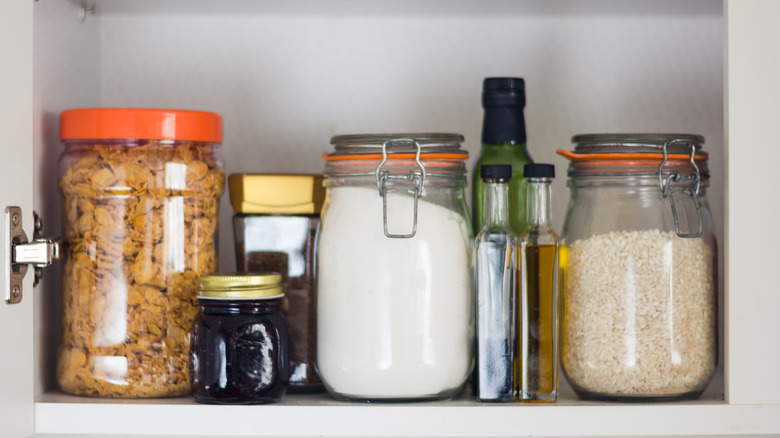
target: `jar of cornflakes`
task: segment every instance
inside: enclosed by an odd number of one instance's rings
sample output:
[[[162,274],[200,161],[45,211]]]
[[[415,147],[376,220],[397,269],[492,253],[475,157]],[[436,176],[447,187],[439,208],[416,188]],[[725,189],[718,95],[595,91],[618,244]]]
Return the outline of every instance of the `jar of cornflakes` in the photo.
[[[175,110],[101,108],[66,110],[60,116],[60,136],[67,148],[61,157],[59,186],[63,196],[65,259],[63,278],[63,337],[58,356],[57,379],[62,390],[71,394],[110,397],[159,397],[183,395],[190,392],[190,331],[197,312],[198,276],[216,271],[217,265],[216,239],[219,197],[224,190],[224,173],[216,151],[222,140],[222,118],[216,113]]]

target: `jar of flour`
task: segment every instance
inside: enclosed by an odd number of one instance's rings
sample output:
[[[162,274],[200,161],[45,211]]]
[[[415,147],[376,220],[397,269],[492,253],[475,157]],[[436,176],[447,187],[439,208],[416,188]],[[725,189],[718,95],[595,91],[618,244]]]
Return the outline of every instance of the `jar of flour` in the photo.
[[[352,400],[412,400],[449,398],[459,393],[473,365],[473,299],[471,290],[470,251],[471,230],[465,198],[467,152],[461,149],[462,136],[455,134],[392,134],[388,135],[341,135],[330,140],[336,149],[326,156],[325,185],[327,191],[318,241],[318,324],[317,360],[320,376],[329,392],[336,398]]]

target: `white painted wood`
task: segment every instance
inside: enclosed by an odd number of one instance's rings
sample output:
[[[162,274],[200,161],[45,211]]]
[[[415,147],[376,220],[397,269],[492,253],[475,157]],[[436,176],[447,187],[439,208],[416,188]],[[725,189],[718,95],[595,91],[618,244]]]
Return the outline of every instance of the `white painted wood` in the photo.
[[[0,15],[0,53],[20,59],[16,66],[0,70],[0,141],[5,166],[16,153],[32,164],[31,139],[35,134],[35,183],[11,184],[0,167],[0,183],[15,190],[0,190],[0,200],[35,186],[35,207],[57,213],[58,198],[51,159],[56,153],[56,113],[67,107],[101,105],[174,106],[217,110],[226,115],[226,141],[223,150],[227,171],[320,171],[329,136],[335,133],[398,129],[459,131],[467,136],[466,148],[476,154],[480,125],[479,80],[491,74],[519,74],[527,77],[529,102],[526,112],[534,159],[565,165],[553,149],[569,147],[570,134],[604,130],[680,130],[705,134],[714,181],[709,194],[718,229],[728,220],[728,241],[719,236],[729,258],[727,317],[728,404],[719,400],[723,377],[717,377],[702,401],[666,404],[606,404],[579,402],[568,396],[554,406],[487,405],[466,401],[421,404],[345,405],[322,396],[290,396],[278,405],[245,407],[197,405],[190,399],[124,401],[88,399],[45,393],[32,406],[33,379],[40,394],[52,388],[54,342],[57,313],[40,303],[33,312],[30,292],[17,312],[0,303],[0,330],[16,334],[13,340],[0,339],[0,436],[26,436],[34,426],[37,433],[154,436],[234,435],[325,436],[399,435],[404,436],[577,436],[780,435],[780,384],[778,378],[780,318],[774,317],[780,296],[770,277],[780,258],[771,251],[780,247],[780,236],[771,221],[780,211],[770,189],[778,156],[771,130],[777,123],[780,32],[774,24],[780,17],[776,1],[732,0],[728,2],[728,107],[730,156],[723,157],[723,41],[719,1],[524,0],[458,1],[226,0],[97,0],[96,13],[77,23],[78,2],[43,0],[36,3],[35,50],[30,46],[29,0],[5,4]],[[220,258],[224,270],[233,265],[229,204],[223,203]],[[556,187],[556,219],[560,224],[568,194],[560,177]],[[38,325],[36,354],[25,339],[32,330],[32,312]],[[35,98],[30,90],[32,52],[36,55]],[[56,300],[58,280],[54,278],[44,294]],[[17,202],[30,212],[32,193]],[[18,363],[22,365],[19,379],[7,378]],[[724,192],[724,160],[730,183]]]
[[[59,139],[59,115],[62,110],[75,107],[90,107],[99,106],[98,23],[92,16],[82,22],[79,18],[80,5],[76,2],[64,1],[36,1],[34,5],[34,124],[33,128],[35,177],[34,188],[34,207],[44,220],[44,234],[48,236],[61,236],[61,198],[58,186],[58,158],[64,148]],[[35,318],[35,337],[36,395],[56,387],[54,366],[61,335],[61,276],[62,262],[48,268],[40,284],[36,287]]]
[[[0,215],[4,212],[6,206],[14,205],[22,208],[25,231],[31,236],[33,223],[32,208],[33,167],[32,152],[33,37],[33,14],[31,1],[3,2],[0,12],[0,151],[2,155],[0,169]],[[8,305],[0,299],[0,401],[0,436],[12,438],[30,435],[33,430],[33,383],[33,312],[34,294],[32,288],[32,276],[29,272],[23,284],[23,300],[20,304]],[[0,245],[8,245],[7,239],[0,235]],[[4,280],[5,273],[0,273],[0,278]],[[0,250],[0,259],[5,257]]]
[[[780,261],[780,230],[777,219],[780,214],[780,197],[777,193],[777,165],[780,161],[780,150],[777,146],[777,127],[780,120],[780,29],[777,25],[780,14],[780,2],[772,0],[728,0],[727,5],[727,79],[728,119],[727,190],[727,276],[726,281],[727,335],[726,356],[727,399],[731,404],[780,403],[780,343],[772,339],[780,333],[780,287],[775,279]]]
[[[486,404],[468,400],[409,404],[374,404],[337,402],[324,395],[288,395],[281,404],[258,406],[229,406],[197,405],[189,398],[158,401],[98,402],[64,396],[48,396],[36,404],[36,430],[43,433],[108,434],[115,432],[119,423],[123,433],[142,434],[209,436],[240,436],[253,435],[276,436],[441,436],[457,437],[558,436],[611,437],[639,434],[645,436],[720,436],[732,434],[780,434],[780,405],[753,406],[747,405],[728,405],[720,401],[705,400],[694,403],[638,404],[595,403],[566,399],[552,405]],[[144,421],[127,421],[128,417]]]

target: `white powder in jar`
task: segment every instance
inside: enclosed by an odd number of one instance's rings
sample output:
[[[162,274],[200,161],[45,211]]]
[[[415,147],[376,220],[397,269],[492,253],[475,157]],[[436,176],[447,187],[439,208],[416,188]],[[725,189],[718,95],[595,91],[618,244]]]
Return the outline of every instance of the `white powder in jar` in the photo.
[[[347,397],[380,399],[433,397],[455,392],[462,386],[472,366],[473,312],[470,271],[470,237],[467,223],[460,214],[422,199],[418,201],[417,234],[409,239],[389,238],[384,235],[382,198],[376,188],[337,187],[330,189],[329,202],[318,240],[318,324],[317,363],[320,376],[330,390]],[[389,203],[388,224],[412,224],[413,202],[406,202]]]

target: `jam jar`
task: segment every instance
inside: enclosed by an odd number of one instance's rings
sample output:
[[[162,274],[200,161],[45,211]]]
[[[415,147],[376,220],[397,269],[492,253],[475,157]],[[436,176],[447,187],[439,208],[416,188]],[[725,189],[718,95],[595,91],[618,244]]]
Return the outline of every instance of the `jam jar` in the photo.
[[[287,392],[316,392],[325,390],[316,372],[315,352],[316,344],[316,278],[314,270],[316,241],[320,222],[320,214],[325,194],[321,175],[299,174],[231,174],[228,179],[231,201],[234,211],[233,221],[236,249],[237,269],[241,272],[278,272],[282,274],[285,296],[282,301],[282,312],[288,324],[290,343],[290,379]]]
[[[224,190],[224,172],[217,151],[222,139],[222,116],[210,112],[158,109],[88,108],[64,110],[60,118],[60,136],[66,147],[59,161],[60,170],[59,185],[63,198],[64,268],[62,286],[62,342],[58,351],[57,380],[62,390],[70,394],[108,397],[154,397],[181,396],[190,392],[190,330],[197,311],[198,276],[216,271],[219,198]]]
[[[200,292],[198,296],[200,311],[193,326],[192,337],[192,369],[194,396],[197,402],[220,404],[259,404],[279,401],[285,393],[289,378],[289,352],[287,327],[279,309],[283,298],[282,277],[279,273],[250,274],[229,273],[208,275],[200,278]]]
[[[564,227],[564,244],[560,259],[563,275],[561,342],[562,368],[570,384],[581,398],[626,401],[665,401],[697,398],[714,375],[718,357],[717,324],[717,249],[706,191],[709,185],[708,154],[701,149],[705,139],[697,135],[675,134],[593,134],[574,136],[574,152],[558,151],[570,161],[568,172],[571,195]]]
[[[318,240],[317,273],[318,278],[317,359],[319,374],[330,394],[339,399],[356,400],[412,400],[449,398],[460,392],[473,365],[474,300],[470,269],[472,233],[465,198],[467,152],[460,148],[461,136],[454,134],[338,135],[331,140],[336,149],[326,156],[325,181],[326,197]]]

